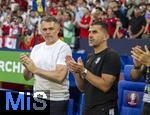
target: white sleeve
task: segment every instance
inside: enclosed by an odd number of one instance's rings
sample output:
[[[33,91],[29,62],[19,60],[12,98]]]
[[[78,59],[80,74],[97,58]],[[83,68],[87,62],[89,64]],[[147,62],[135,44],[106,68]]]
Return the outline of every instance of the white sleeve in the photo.
[[[35,45],[31,51],[30,56],[31,59],[34,59],[35,52],[37,48],[36,47]]]
[[[65,45],[65,46],[61,48],[59,54],[57,58],[57,63],[56,64],[66,65],[65,59],[67,55],[68,55],[72,56],[72,52],[70,47],[67,45]]]

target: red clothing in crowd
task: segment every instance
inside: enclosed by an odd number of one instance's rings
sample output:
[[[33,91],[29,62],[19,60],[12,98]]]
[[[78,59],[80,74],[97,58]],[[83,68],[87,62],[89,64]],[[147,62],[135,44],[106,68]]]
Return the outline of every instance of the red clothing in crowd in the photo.
[[[26,45],[22,40],[19,45],[19,49],[24,50],[30,50],[30,49],[29,45]]]
[[[57,14],[57,9],[55,8],[50,8],[50,13],[52,16],[56,16]]]
[[[41,43],[45,41],[41,35],[37,35],[36,37],[32,37],[29,44],[30,49],[31,49],[37,44]]]
[[[88,33],[88,28],[86,29],[81,27],[80,30],[80,38],[84,38],[88,39],[89,31]],[[91,17],[90,16],[86,17],[84,15],[81,19],[81,22],[80,23],[84,25],[88,25],[87,24],[89,25],[91,20]]]
[[[120,28],[122,29],[119,29],[119,34],[120,32],[123,36],[124,38],[126,31],[124,28]]]
[[[20,7],[23,11],[27,11],[27,8],[28,4],[26,0],[15,0],[15,2],[17,2],[20,6]]]
[[[59,1],[55,0],[51,0],[52,3],[57,3]]]
[[[3,25],[2,30],[3,31],[5,35],[9,35],[10,31],[10,26],[8,25]]]
[[[112,38],[116,28],[116,24],[117,20],[114,16],[113,18],[108,18],[103,21],[107,24],[107,25],[110,37],[111,38]]]

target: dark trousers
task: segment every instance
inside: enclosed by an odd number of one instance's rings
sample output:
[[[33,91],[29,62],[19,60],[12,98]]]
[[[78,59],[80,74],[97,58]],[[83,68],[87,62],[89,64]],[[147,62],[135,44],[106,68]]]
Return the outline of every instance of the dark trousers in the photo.
[[[68,100],[66,101],[50,101],[50,115],[68,115],[68,107],[69,101]]]
[[[86,110],[84,109],[82,113],[82,115],[118,115],[118,111],[117,107],[111,108],[105,107],[101,107],[103,108],[100,108],[96,110],[90,109],[91,110]]]
[[[150,115],[150,103],[145,103],[145,101],[143,107],[142,111],[142,115]]]

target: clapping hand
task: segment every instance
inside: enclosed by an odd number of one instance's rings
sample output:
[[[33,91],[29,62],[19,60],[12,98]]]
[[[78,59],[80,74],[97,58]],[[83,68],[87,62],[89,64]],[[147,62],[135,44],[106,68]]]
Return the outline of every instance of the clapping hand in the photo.
[[[150,66],[150,52],[147,46],[145,46],[145,51],[142,50],[140,46],[137,46],[131,49],[133,50],[131,51],[134,62],[134,65],[135,63],[137,67],[139,64],[142,64],[146,66]]]
[[[66,60],[67,66],[69,70],[70,71],[74,73],[81,73],[84,69],[84,65],[80,56],[77,61],[77,62],[70,56],[66,56]]]
[[[20,57],[20,59],[22,63],[28,71],[33,72],[31,73],[35,73],[37,68],[32,60],[33,59],[30,59],[28,55],[24,54],[21,54]]]

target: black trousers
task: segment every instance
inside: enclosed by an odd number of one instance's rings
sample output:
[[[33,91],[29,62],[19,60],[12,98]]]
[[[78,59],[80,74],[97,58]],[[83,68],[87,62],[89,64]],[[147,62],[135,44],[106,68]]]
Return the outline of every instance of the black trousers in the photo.
[[[117,107],[111,108],[106,107],[102,107],[96,110],[92,109],[89,110],[83,109],[82,115],[118,115],[118,108]]]
[[[65,101],[50,101],[50,115],[68,115],[68,107],[69,101],[67,100]]]
[[[150,103],[148,103],[144,102],[143,108],[142,111],[142,115],[150,115]]]

